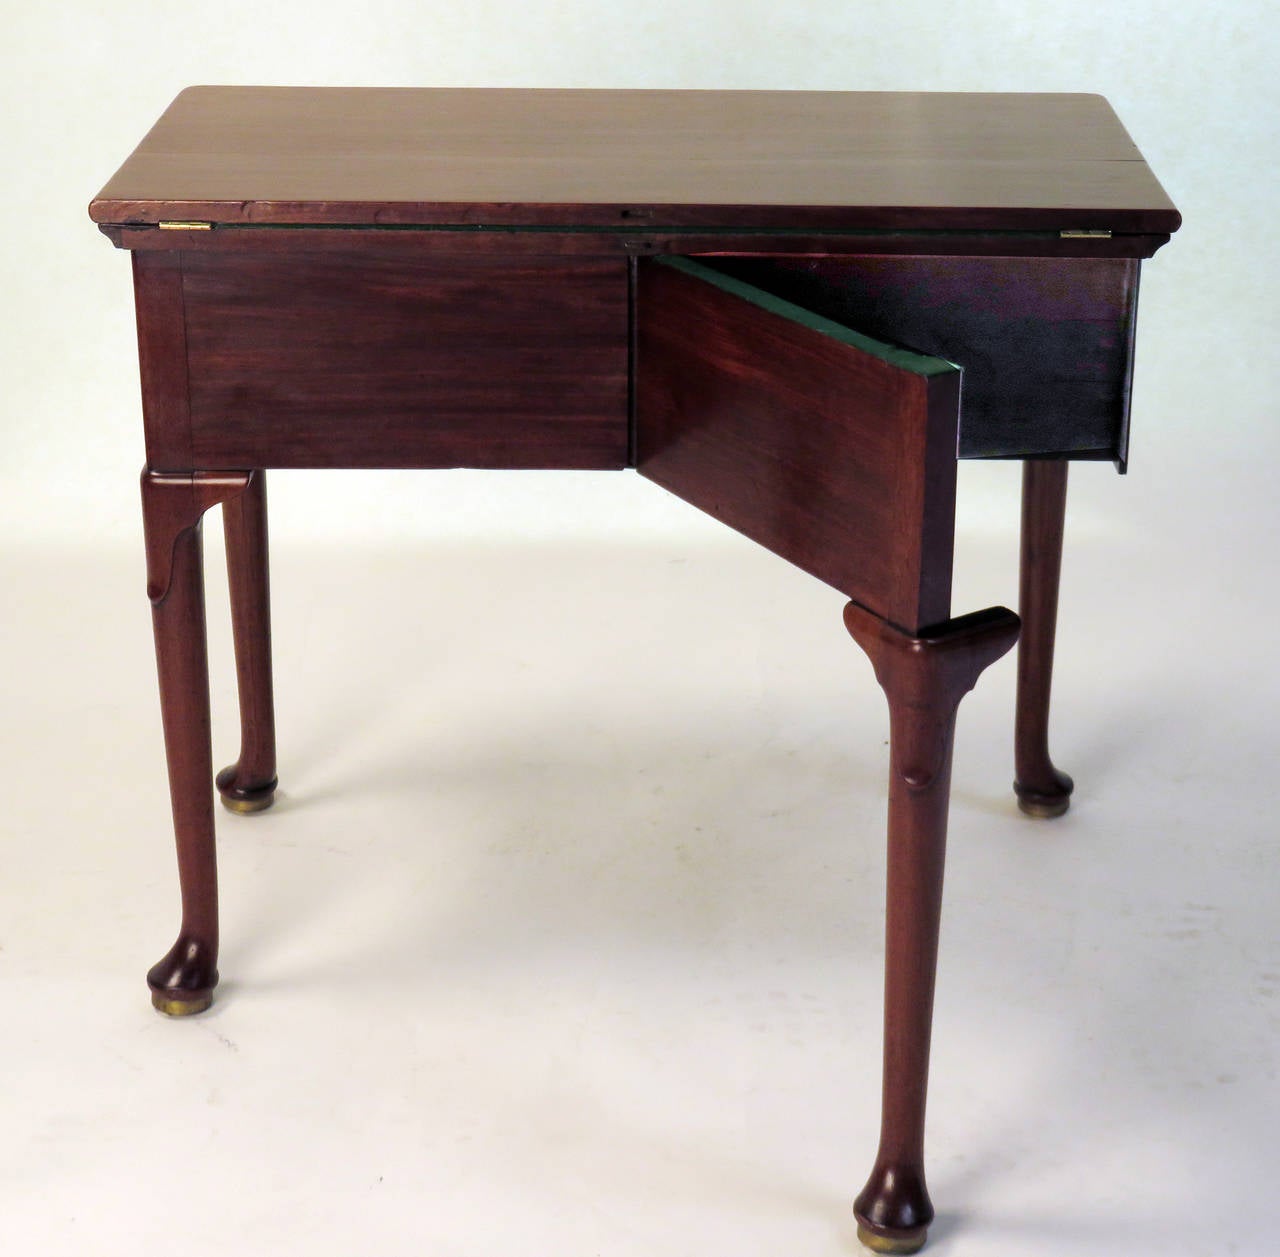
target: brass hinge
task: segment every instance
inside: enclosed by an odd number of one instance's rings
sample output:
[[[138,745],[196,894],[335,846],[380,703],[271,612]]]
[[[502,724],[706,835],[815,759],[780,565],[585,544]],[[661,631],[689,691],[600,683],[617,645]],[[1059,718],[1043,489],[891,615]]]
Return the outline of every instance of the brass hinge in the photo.
[[[212,223],[205,221],[192,221],[162,220],[157,223],[160,230],[192,230],[203,231],[212,229]]]
[[[1060,237],[1064,239],[1110,239],[1112,235],[1111,229],[1065,229],[1060,232]]]

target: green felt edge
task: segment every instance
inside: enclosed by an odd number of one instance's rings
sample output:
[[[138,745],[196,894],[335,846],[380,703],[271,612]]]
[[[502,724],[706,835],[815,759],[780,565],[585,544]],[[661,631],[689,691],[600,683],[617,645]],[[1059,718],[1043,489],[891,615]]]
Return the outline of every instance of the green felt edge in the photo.
[[[889,364],[919,376],[930,377],[961,371],[959,365],[940,358],[922,354],[877,340],[781,298],[680,255],[651,258],[653,263],[671,268],[708,283],[780,317],[799,324],[815,332],[862,351]]]

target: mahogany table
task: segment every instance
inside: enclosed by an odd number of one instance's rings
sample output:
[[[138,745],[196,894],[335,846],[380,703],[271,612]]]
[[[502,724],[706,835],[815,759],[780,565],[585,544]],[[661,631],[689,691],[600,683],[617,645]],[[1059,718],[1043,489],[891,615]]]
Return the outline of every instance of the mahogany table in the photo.
[[[1084,95],[344,89],[200,87],[184,90],[90,206],[91,218],[133,259],[147,461],[142,480],[146,552],[182,901],[180,937],[148,977],[156,1008],[176,1017],[208,1008],[217,979],[218,920],[201,540],[202,514],[223,506],[242,722],[241,756],[215,779],[224,804],[240,813],[269,807],[276,788],[264,478],[266,468],[632,468],[848,595],[845,627],[870,657],[889,704],[891,728],[885,1037],[880,1152],[855,1209],[861,1239],[878,1252],[917,1250],[933,1216],[923,1173],[924,1114],[954,720],[960,698],[1019,635],[1020,617],[1000,607],[951,618],[956,457],[1025,459],[1015,789],[1022,810],[1041,818],[1065,812],[1073,784],[1049,760],[1047,722],[1068,460],[1105,458],[1125,467],[1138,271],[1181,220],[1105,100]]]

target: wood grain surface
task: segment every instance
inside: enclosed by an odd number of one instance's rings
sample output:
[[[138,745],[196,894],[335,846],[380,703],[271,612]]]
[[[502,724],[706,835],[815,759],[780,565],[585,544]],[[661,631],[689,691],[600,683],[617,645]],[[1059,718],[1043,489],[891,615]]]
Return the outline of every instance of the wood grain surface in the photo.
[[[255,257],[182,252],[181,276],[189,373],[190,466],[206,469],[242,467],[395,467],[612,468],[626,466],[628,451],[628,279],[625,259],[372,258],[358,252]]]
[[[1126,459],[1139,264],[1127,259],[884,256],[852,258],[717,259],[714,267],[870,335],[959,363],[965,369],[958,455],[966,458],[1064,456],[1113,460],[1123,468]]]
[[[636,461],[639,472],[841,591],[879,616],[909,631],[947,619],[950,605],[960,370],[948,363],[880,345],[688,260],[654,260],[638,264],[636,393]]]
[[[1107,102],[1094,95],[876,92],[637,91],[235,87],[204,86],[184,90],[89,207],[94,221],[117,224],[192,218],[220,223],[672,226],[1006,230],[1092,228],[1135,233],[1173,231],[1181,219]]]

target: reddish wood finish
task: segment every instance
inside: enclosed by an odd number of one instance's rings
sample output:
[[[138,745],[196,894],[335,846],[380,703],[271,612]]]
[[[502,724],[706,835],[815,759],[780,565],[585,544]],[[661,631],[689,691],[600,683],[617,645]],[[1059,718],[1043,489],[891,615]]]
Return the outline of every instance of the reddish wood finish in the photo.
[[[1127,398],[1137,258],[1151,256],[1181,220],[1104,100],[1093,96],[884,93],[598,92],[347,89],[194,88],[183,93],[90,207],[91,217],[133,256],[148,465],[142,484],[147,563],[182,898],[180,937],[148,976],[157,1008],[187,1014],[208,1006],[217,977],[218,922],[201,547],[202,513],[223,503],[242,716],[241,758],[218,781],[230,805],[268,802],[275,778],[264,479],[260,468],[352,466],[619,467],[634,455],[642,472],[851,596],[844,622],[871,659],[890,706],[891,754],[883,1110],[879,1156],[854,1209],[866,1242],[907,1252],[923,1244],[932,1213],[923,1175],[923,1132],[954,723],[959,699],[1017,636],[1018,618],[1001,608],[949,621],[957,441],[982,436],[962,453],[1125,455],[1116,419]],[[1046,737],[1066,464],[1028,463],[1025,483],[1016,788],[1024,810],[1064,809],[1071,782],[1051,766]],[[660,254],[689,254],[759,256],[751,274],[800,305]],[[958,369],[919,350],[962,366],[969,419],[957,429]],[[211,230],[159,228],[171,219],[208,220]]]
[[[960,457],[1025,457],[1050,454],[1126,461],[1133,329],[1136,313],[1138,262],[1128,259],[879,256],[875,257],[722,260],[715,267],[862,332],[961,364],[964,370],[959,449]]]
[[[959,372],[948,364],[901,353],[892,362],[837,338],[842,329],[809,320],[807,314],[744,288],[696,265],[653,262],[638,267],[636,402],[637,469],[644,475],[909,630],[943,620],[949,615]]]
[[[716,226],[998,230],[1100,228],[1129,233],[1171,232],[1181,219],[1106,101],[1091,95],[1045,94],[197,87],[184,90],[89,208],[94,221],[116,223],[185,219],[265,223]]]
[[[197,527],[206,511],[244,492],[253,480],[253,472],[199,473],[167,473],[148,468],[142,474],[143,515],[147,568],[147,593],[154,606],[166,600],[172,578],[177,543],[184,533]]]
[[[273,800],[277,782],[270,624],[269,577],[265,472],[259,471],[252,476],[244,492],[222,503],[241,723],[241,745],[237,761],[219,773],[215,783],[225,803],[234,811],[251,812],[265,809]]]
[[[186,329],[182,287],[182,254],[178,252],[135,253],[132,257],[142,396],[142,406],[148,466],[181,470],[192,469]]]
[[[195,467],[396,467],[617,468],[627,464],[627,280],[624,260],[474,258],[438,261],[429,256],[382,262],[359,252],[258,258],[184,253],[182,271],[188,357],[192,459]]]
[[[1024,465],[1023,486],[1019,608],[1024,630],[1019,644],[1015,736],[1015,793],[1022,812],[1044,819],[1060,815],[1068,809],[1074,781],[1053,765],[1048,748],[1048,725],[1065,513],[1068,467],[1065,461],[1028,460]]]
[[[207,1006],[217,981],[218,913],[212,789],[212,770],[201,531],[204,511],[245,491],[253,476],[249,473],[216,476],[162,475],[148,471],[142,477],[143,518],[147,555],[148,596],[151,601],[161,705],[181,892],[182,918],[178,939],[164,958],[147,973],[156,1006],[193,1012]]]
[[[999,232],[854,230],[821,232],[802,230],[713,228],[701,229],[598,228],[587,230],[545,228],[469,229],[430,226],[390,228],[298,226],[282,230],[222,223],[210,230],[159,230],[152,224],[101,224],[100,229],[117,247],[137,251],[231,252],[254,256],[294,253],[346,253],[355,248],[371,257],[532,256],[764,256],[781,255],[826,256],[873,255],[1104,258],[1147,258],[1170,239],[1168,233],[1116,234],[1109,237],[1066,237],[1049,229]]]
[[[911,1252],[922,1245],[934,1212],[925,1185],[923,1143],[932,1014],[942,892],[954,725],[958,704],[984,669],[1011,648],[1018,634],[1019,618],[1005,608],[994,608],[957,619],[917,636],[901,632],[852,602],[845,610],[845,627],[869,657],[890,705],[890,742],[884,1063],[881,1138],[874,1169],[854,1208],[860,1227],[874,1241],[895,1245],[894,1251]]]

